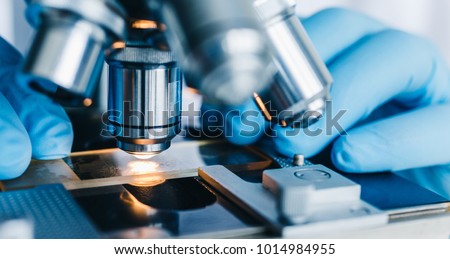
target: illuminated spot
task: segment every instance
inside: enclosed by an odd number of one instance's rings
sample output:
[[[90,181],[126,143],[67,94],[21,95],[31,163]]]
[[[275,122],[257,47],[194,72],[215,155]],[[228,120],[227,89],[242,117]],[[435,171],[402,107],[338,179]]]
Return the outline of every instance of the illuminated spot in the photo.
[[[85,107],[89,107],[93,104],[93,100],[89,98],[87,98],[83,100],[83,104]]]
[[[131,25],[132,28],[137,29],[157,29],[158,27],[158,23],[154,21],[148,20],[135,20]]]
[[[159,166],[159,163],[151,161],[132,161],[128,163],[128,166],[132,175],[138,175],[152,173],[156,171]]]
[[[113,49],[120,49],[125,48],[126,44],[125,46],[125,42],[121,41],[116,41],[118,42],[114,42],[111,47]]]
[[[148,154],[142,153],[144,154],[133,154],[134,157],[141,160],[146,160],[150,159],[156,155],[157,154]]]

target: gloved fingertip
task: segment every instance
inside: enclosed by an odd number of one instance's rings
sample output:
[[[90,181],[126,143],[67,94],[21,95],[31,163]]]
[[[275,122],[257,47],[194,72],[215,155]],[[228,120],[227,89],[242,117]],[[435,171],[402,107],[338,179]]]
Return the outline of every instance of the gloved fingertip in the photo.
[[[341,136],[334,144],[331,153],[331,158],[332,162],[336,168],[342,171],[349,173],[359,173],[364,171],[363,165],[360,160],[360,157],[357,150],[352,143],[351,139],[347,136]]]
[[[63,158],[69,156],[71,152],[71,145],[58,143],[49,143],[44,146],[37,147],[33,147],[33,158],[39,160],[50,160]]]
[[[249,145],[254,143],[259,140],[264,133],[264,121],[252,121],[250,125],[243,124],[240,117],[236,117],[230,120],[227,120],[225,128],[225,135],[228,140],[233,144],[240,145]]]
[[[9,146],[9,149],[4,149],[5,153],[1,154],[0,171],[0,180],[8,180],[20,177],[24,173],[28,167],[31,161],[31,144],[28,138],[24,135],[25,136],[19,136],[12,142],[7,140],[8,144],[4,144],[5,146]]]
[[[227,140],[231,143],[235,145],[245,146],[246,145],[250,145],[256,142],[259,138],[252,136],[238,136],[234,135],[227,138]]]
[[[17,178],[21,176],[25,172],[29,165],[31,161],[31,154],[29,157],[25,155],[25,156],[21,157],[17,159],[16,160],[15,164],[10,166],[4,166],[0,167],[0,180],[9,180]]]
[[[225,119],[225,126],[224,130],[225,136],[231,143],[239,145],[247,145],[255,143],[257,141],[265,134],[266,124],[265,120],[261,113],[256,106],[253,101],[249,101],[244,104],[233,108],[229,107],[224,113]]]
[[[41,160],[48,160],[57,159],[61,158],[66,157],[70,154],[73,142],[73,131],[71,123],[68,121],[64,121],[60,120],[57,125],[48,125],[50,128],[36,132],[32,138],[32,150],[33,158]],[[44,134],[36,134],[40,132]]]
[[[60,154],[51,154],[47,155],[43,154],[42,156],[36,156],[35,159],[40,160],[52,160],[61,159],[69,156],[70,152],[66,152],[68,153]]]
[[[289,157],[293,156],[294,153],[291,147],[291,143],[284,138],[278,137],[274,137],[276,138],[272,138],[272,140],[274,144],[275,150],[282,155]]]
[[[345,172],[352,172],[353,170],[351,159],[350,155],[345,151],[341,150],[341,151],[332,152],[331,157],[332,162],[335,166],[338,169]]]
[[[316,136],[312,137],[306,134],[300,129],[284,128],[280,126],[276,126],[274,129],[273,134],[277,137],[273,137],[275,146],[277,151],[285,156],[290,157],[296,154],[301,154],[308,158],[313,156],[319,153],[323,149],[324,145],[320,136]]]

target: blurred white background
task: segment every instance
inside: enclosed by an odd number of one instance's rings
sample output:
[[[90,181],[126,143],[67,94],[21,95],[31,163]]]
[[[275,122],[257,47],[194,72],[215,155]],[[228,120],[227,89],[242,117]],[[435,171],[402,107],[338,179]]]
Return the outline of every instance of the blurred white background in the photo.
[[[307,16],[322,9],[333,6],[339,6],[353,9],[377,18],[392,27],[427,37],[433,41],[439,47],[450,64],[450,1],[446,0],[298,0],[298,14]]]
[[[33,30],[28,24],[25,18],[25,14],[24,14],[26,5],[24,0],[0,0],[0,36],[4,38],[15,46],[23,53],[25,53],[31,43],[32,38],[33,34]]]
[[[354,9],[375,17],[381,20],[390,26],[427,37],[433,40],[440,48],[450,63],[450,1],[444,0],[298,0],[298,11],[300,15],[307,16],[319,10],[329,7],[336,6],[340,6]],[[0,35],[12,43],[22,52],[25,53],[31,40],[32,30],[26,22],[24,16],[25,0],[0,0]]]

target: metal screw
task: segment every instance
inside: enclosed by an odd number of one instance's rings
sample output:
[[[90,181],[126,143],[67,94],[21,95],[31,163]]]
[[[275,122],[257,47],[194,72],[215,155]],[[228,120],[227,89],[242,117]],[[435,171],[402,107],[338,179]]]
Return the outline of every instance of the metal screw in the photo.
[[[305,164],[305,159],[304,155],[300,154],[295,154],[293,158],[293,165],[296,166],[304,166]]]

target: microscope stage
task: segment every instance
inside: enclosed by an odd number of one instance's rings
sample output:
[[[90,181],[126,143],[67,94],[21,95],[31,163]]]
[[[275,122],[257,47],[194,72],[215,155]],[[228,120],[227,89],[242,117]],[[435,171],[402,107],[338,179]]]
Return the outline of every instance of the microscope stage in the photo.
[[[264,170],[286,168],[294,168],[293,161],[278,155],[266,147],[244,147],[234,146],[223,141],[184,141],[174,143],[169,150],[148,160],[140,160],[118,149],[111,149],[74,153],[66,159],[50,161],[33,161],[24,175],[18,179],[0,182],[2,191],[26,189],[41,185],[60,183],[69,191],[103,237],[132,238],[193,237],[268,237],[288,234],[305,233],[295,228],[289,228],[285,231],[281,231],[283,224],[278,224],[274,231],[274,225],[235,199],[235,194],[244,192],[227,193],[218,185],[214,185],[206,178],[198,176],[197,169],[215,165],[225,165],[227,174],[233,174],[236,185],[230,185],[224,178],[223,186],[232,190],[249,184],[259,186],[256,190],[262,189],[262,175]],[[412,218],[445,215],[449,207],[445,199],[392,173],[382,173],[366,175],[343,175],[361,187],[360,196],[362,203],[385,214],[389,223]],[[320,236],[333,234],[331,226],[328,233],[316,233]],[[382,222],[381,217],[372,217],[372,222]],[[221,175],[216,172],[210,171],[214,177]],[[310,167],[311,163],[306,160],[305,167]],[[253,200],[243,197],[247,202]]]

